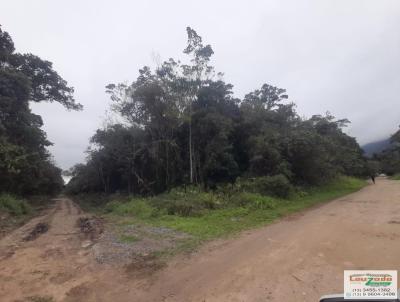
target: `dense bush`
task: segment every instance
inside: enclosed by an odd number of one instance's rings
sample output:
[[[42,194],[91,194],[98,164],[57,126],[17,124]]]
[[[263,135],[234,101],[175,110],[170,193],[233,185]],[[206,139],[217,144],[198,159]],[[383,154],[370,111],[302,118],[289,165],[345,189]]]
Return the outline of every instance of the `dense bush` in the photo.
[[[293,192],[293,187],[289,180],[284,175],[280,174],[279,175],[269,176],[260,177],[242,180],[238,182],[240,187],[245,191],[249,192],[258,193],[265,195],[270,195],[284,198],[289,196]]]
[[[234,206],[247,207],[253,209],[270,209],[274,208],[277,202],[277,200],[269,196],[262,195],[258,193],[242,192],[241,192],[232,197],[231,201],[231,205]]]
[[[219,186],[217,190],[207,192],[195,187],[177,188],[168,193],[164,193],[154,197],[140,198],[131,198],[127,202],[117,197],[117,201],[109,202],[105,208],[109,214],[133,217],[151,224],[168,226],[178,230],[202,236],[207,234],[212,236],[241,229],[271,221],[285,214],[325,200],[329,200],[357,190],[365,185],[365,181],[353,177],[341,176],[324,185],[315,187],[296,187],[288,198],[280,198],[262,194],[257,192],[250,192],[245,190],[243,184],[247,184],[248,180],[242,180],[235,184]],[[256,190],[254,179],[249,188]]]
[[[390,139],[390,144],[387,149],[376,155],[375,153],[374,160],[378,162],[380,171],[390,176],[392,176],[396,174],[400,174],[400,130],[399,130],[393,134]]]
[[[4,212],[9,214],[12,215],[19,216],[28,214],[32,211],[31,207],[26,200],[20,199],[12,195],[3,193],[4,194],[0,194],[0,212]]]
[[[276,198],[260,193],[256,193],[257,188],[253,183],[247,188],[251,188],[253,192],[240,191],[238,185],[214,191],[206,192],[198,188],[193,187],[183,188],[176,188],[167,193],[160,194],[154,197],[142,198],[132,198],[127,201],[119,200],[110,201],[105,207],[105,212],[112,213],[119,215],[127,215],[139,218],[147,218],[162,215],[173,215],[185,217],[190,217],[201,216],[210,211],[223,208],[240,207],[252,209],[273,209],[278,201]],[[270,181],[274,183],[275,179],[273,176]],[[261,180],[260,184],[265,184]],[[244,187],[240,187],[242,191]]]
[[[188,216],[197,216],[202,214],[206,210],[210,210],[218,208],[222,203],[219,199],[217,195],[211,192],[205,192],[200,189],[191,187],[185,189],[183,188],[177,188],[170,191],[170,192],[159,195],[150,199],[150,203],[155,207],[160,210],[165,210],[167,214],[171,215]]]
[[[288,180],[286,176],[279,174],[280,175],[269,176],[265,177],[262,182],[262,191],[260,192],[267,194],[271,194],[280,197],[288,197],[292,191],[293,187],[289,180]]]

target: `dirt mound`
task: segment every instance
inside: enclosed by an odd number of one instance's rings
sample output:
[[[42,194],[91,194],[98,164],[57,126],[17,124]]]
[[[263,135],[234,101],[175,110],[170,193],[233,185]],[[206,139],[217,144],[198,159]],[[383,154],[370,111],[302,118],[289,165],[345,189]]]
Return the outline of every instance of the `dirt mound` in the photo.
[[[25,241],[30,241],[34,240],[39,236],[44,233],[45,233],[49,230],[49,226],[48,223],[40,222],[36,224],[36,225],[27,236],[22,239]]]
[[[102,220],[96,217],[82,217],[78,219],[77,223],[80,230],[85,236],[91,240],[95,240],[99,238],[100,234],[102,234],[104,230]]]

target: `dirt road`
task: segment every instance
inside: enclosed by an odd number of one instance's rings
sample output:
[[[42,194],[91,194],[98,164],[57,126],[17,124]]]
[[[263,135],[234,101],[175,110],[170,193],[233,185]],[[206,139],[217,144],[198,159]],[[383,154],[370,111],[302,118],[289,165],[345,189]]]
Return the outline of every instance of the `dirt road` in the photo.
[[[28,223],[0,241],[0,301],[30,301],[36,297],[69,297],[65,295],[72,289],[72,297],[76,287],[87,281],[91,258],[88,250],[81,248],[86,241],[78,235],[77,220],[82,214],[80,209],[71,201],[67,199],[59,199],[55,201],[54,207],[42,215],[33,219]],[[35,240],[26,240],[27,235],[32,231],[39,222],[50,225],[48,232],[38,236]]]
[[[128,273],[125,269],[98,264],[94,261],[90,247],[82,247],[82,240],[76,233],[75,220],[81,213],[68,199],[57,200],[57,207],[43,218],[51,219],[49,231],[33,241],[21,243],[22,228],[0,242],[0,284],[0,301],[13,301],[31,296],[52,296],[57,301],[238,301],[317,301],[322,294],[342,291],[343,269],[400,269],[400,182],[378,179],[376,185],[371,185],[358,192],[282,220],[274,224],[257,230],[246,232],[234,239],[210,243],[189,257],[180,256],[170,262],[166,268],[150,276],[139,277]],[[25,229],[34,225],[38,221],[32,221]]]

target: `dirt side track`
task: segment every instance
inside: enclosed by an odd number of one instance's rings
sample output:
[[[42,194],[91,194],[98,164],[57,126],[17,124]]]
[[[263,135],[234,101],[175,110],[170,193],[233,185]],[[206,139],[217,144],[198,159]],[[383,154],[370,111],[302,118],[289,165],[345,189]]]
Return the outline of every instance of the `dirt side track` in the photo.
[[[274,224],[257,230],[246,232],[234,239],[217,241],[206,245],[190,257],[180,256],[170,262],[166,268],[151,276],[138,277],[127,273],[124,269],[99,264],[93,259],[91,248],[83,241],[75,222],[83,213],[68,199],[59,199],[54,209],[42,217],[37,218],[0,241],[0,301],[23,301],[31,296],[52,296],[57,301],[249,301],[317,301],[320,295],[343,291],[343,269],[400,269],[400,183],[380,178],[375,185],[371,185],[358,192],[282,220]],[[41,220],[49,220],[50,230],[32,241],[21,241],[23,235]]]

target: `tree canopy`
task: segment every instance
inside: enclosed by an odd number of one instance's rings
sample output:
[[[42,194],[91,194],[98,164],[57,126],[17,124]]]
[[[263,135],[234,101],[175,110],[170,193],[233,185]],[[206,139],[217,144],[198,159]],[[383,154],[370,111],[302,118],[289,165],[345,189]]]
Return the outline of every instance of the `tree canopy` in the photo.
[[[29,102],[58,102],[68,109],[81,110],[83,105],[76,103],[73,97],[73,88],[68,86],[67,82],[59,76],[57,72],[52,68],[52,63],[44,60],[32,54],[22,54],[15,52],[14,44],[9,34],[0,28],[0,191],[6,191],[21,194],[56,193],[62,188],[63,182],[61,176],[61,170],[55,166],[47,149],[51,144],[47,139],[46,134],[41,128],[43,124],[41,116],[32,113],[29,106]]]
[[[192,28],[187,27],[188,41],[183,53],[189,57],[188,64],[183,64],[179,60],[169,59],[153,70],[146,66],[139,70],[139,76],[130,84],[110,84],[105,88],[112,101],[112,112],[124,120],[119,123],[109,124],[96,132],[92,138],[86,163],[77,165],[70,170],[72,178],[68,187],[69,192],[124,192],[136,194],[155,194],[179,185],[194,184],[209,189],[221,184],[234,182],[239,177],[247,178],[268,176],[295,184],[316,185],[329,180],[339,174],[358,175],[364,173],[365,161],[360,147],[354,138],[347,135],[342,129],[349,122],[345,119],[335,119],[331,114],[315,115],[308,119],[299,116],[285,89],[266,84],[240,99],[234,97],[232,85],[224,81],[221,73],[216,73],[214,67],[210,64],[213,53],[212,47],[203,43],[203,39]]]
[[[379,163],[379,167],[380,171],[389,175],[400,174],[400,130],[398,130],[393,134],[391,135],[390,140],[390,144],[388,148],[379,153],[374,155],[374,160]]]

